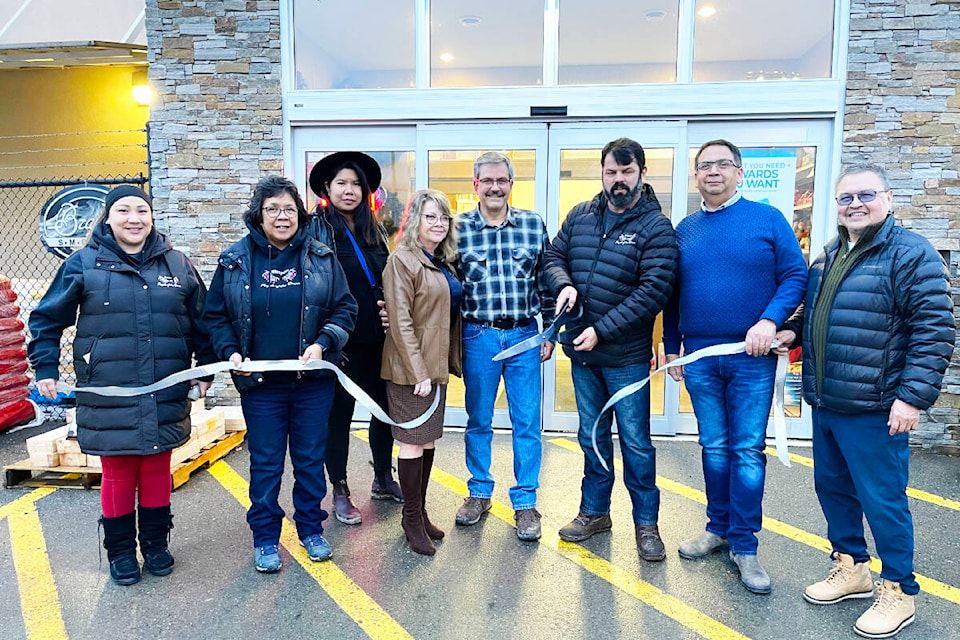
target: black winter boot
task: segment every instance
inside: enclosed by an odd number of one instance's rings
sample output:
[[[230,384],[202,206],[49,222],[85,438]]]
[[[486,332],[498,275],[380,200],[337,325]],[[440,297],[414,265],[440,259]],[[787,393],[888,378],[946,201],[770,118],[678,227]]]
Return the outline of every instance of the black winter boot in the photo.
[[[173,527],[170,505],[162,507],[148,507],[138,506],[140,551],[144,559],[143,568],[154,576],[165,576],[171,574],[174,563],[174,559],[168,548],[169,532]]]
[[[137,548],[136,515],[132,512],[125,515],[113,518],[102,516],[99,521],[103,528],[104,536],[103,545],[107,552],[110,568],[111,577],[116,584],[125,586],[134,584],[140,581],[141,571],[136,552]]]

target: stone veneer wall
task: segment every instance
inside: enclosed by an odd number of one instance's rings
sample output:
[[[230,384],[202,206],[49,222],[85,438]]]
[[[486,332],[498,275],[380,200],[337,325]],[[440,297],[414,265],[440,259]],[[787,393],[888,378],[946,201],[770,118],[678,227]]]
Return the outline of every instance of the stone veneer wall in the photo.
[[[146,26],[148,34],[149,81],[157,94],[150,116],[149,133],[151,187],[158,228],[170,236],[175,246],[189,255],[209,284],[220,252],[246,233],[241,217],[257,180],[268,174],[282,174],[283,132],[281,107],[279,2],[275,0],[146,0]],[[232,385],[217,385],[217,396],[236,396]]]
[[[852,0],[842,162],[871,161],[886,166],[895,196],[895,214],[904,226],[926,236],[947,260],[956,316],[960,325],[960,178],[958,171],[960,153],[960,0]],[[960,350],[955,348],[939,402],[926,414],[911,440],[914,445],[960,453]]]

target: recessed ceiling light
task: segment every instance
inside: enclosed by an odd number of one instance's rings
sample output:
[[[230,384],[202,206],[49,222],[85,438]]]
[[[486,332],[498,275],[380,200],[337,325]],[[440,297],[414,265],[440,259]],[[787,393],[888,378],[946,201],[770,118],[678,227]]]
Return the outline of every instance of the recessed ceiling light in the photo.
[[[714,6],[710,5],[706,5],[702,7],[697,11],[698,15],[704,18],[708,18],[714,16],[718,10]]]
[[[29,63],[52,62],[54,61],[54,58],[37,58],[35,59],[25,59],[24,62]]]
[[[449,52],[441,53],[439,57],[442,62],[446,63],[450,63],[455,59],[453,54]]]
[[[663,20],[666,16],[666,11],[662,10],[651,10],[644,13],[644,18],[649,22],[659,22]]]
[[[473,27],[478,26],[481,22],[481,18],[477,16],[471,15],[467,15],[459,18],[458,21],[461,26],[468,27]]]

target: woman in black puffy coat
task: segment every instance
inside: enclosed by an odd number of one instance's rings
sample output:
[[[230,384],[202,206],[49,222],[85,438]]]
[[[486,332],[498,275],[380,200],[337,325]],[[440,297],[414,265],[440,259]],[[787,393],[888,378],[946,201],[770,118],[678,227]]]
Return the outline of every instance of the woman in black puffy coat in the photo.
[[[104,216],[97,222],[87,245],[67,258],[29,320],[29,356],[41,395],[56,398],[59,373],[61,334],[76,323],[76,335],[73,346],[74,369],[79,387],[121,386],[134,387],[148,385],[191,366],[195,354],[202,364],[214,361],[211,347],[200,319],[206,290],[192,262],[154,228],[151,197],[138,188],[126,184],[112,190],[105,198]],[[124,397],[77,393],[78,439],[82,452],[102,457],[101,518],[111,575],[116,584],[129,585],[139,581],[141,572],[136,553],[139,515],[139,541],[145,569],[156,576],[169,575],[174,562],[166,541],[172,525],[170,460],[172,450],[188,440],[191,428],[188,395],[191,383],[204,395],[210,381],[193,380],[149,394]]]

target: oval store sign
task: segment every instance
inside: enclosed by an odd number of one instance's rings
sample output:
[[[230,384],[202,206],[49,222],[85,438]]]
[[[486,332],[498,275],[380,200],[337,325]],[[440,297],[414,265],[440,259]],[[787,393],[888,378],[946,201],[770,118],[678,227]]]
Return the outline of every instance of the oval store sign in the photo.
[[[39,228],[41,241],[47,250],[61,258],[65,258],[76,249],[85,245],[89,231],[103,210],[105,195],[110,191],[106,186],[95,184],[83,184],[69,187],[55,194],[44,206],[40,214]]]

